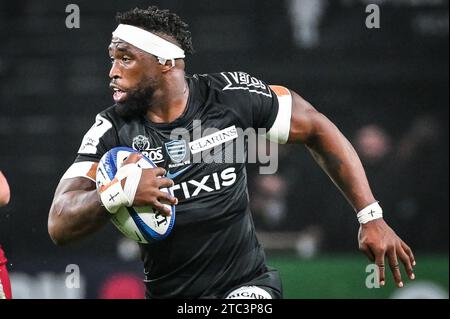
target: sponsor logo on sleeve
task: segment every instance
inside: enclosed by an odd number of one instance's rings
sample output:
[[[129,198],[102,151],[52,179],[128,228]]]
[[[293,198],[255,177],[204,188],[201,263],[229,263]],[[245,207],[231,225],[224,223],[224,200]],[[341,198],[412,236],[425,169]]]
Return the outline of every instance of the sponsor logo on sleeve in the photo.
[[[224,72],[220,74],[225,78],[226,82],[227,80],[227,85],[223,89],[223,91],[230,90],[247,90],[250,92],[263,95],[265,96],[272,97],[271,90],[260,80],[244,72]]]
[[[83,139],[80,147],[78,151],[79,154],[97,154],[97,147],[100,141],[101,137],[112,127],[112,123],[103,117],[99,115],[96,116],[96,121],[92,127],[88,131],[85,135]]]

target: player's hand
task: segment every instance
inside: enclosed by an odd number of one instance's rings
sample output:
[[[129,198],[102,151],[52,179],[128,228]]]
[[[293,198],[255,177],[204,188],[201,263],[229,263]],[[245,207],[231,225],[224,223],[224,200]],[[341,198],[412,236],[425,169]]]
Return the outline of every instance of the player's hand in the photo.
[[[142,173],[134,199],[133,206],[151,206],[165,216],[171,215],[171,210],[163,204],[177,205],[178,199],[166,192],[159,190],[162,188],[171,188],[174,184],[173,180],[163,177],[166,173],[165,169],[159,167],[155,168],[142,169]],[[132,163],[136,163],[142,158],[142,154],[132,153],[123,163],[123,165]]]
[[[359,245],[359,249],[367,255],[371,261],[375,262],[379,270],[379,277],[380,285],[384,287],[385,281],[385,257],[387,257],[388,264],[393,274],[397,287],[403,287],[403,282],[401,276],[399,261],[404,265],[407,274],[410,279],[414,281],[415,277],[413,272],[413,268],[416,264],[412,251],[397,235],[386,223],[382,218],[380,218],[361,225],[359,231],[358,237]]]

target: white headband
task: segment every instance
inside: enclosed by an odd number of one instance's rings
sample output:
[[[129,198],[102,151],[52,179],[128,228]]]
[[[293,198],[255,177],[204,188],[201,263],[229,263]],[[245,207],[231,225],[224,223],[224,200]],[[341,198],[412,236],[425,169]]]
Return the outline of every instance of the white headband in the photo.
[[[150,32],[137,27],[125,24],[120,24],[112,34],[114,36],[144,51],[163,59],[165,60],[159,62],[164,65],[167,60],[172,60],[172,64],[174,65],[174,59],[185,58],[184,50],[164,39]]]

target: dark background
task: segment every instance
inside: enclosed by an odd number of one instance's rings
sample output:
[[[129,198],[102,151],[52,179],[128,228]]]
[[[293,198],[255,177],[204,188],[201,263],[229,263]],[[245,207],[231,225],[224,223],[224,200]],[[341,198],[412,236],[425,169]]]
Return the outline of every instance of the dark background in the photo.
[[[118,242],[122,237],[111,225],[89,238],[71,246],[62,248],[54,246],[47,233],[47,215],[56,185],[64,172],[74,159],[83,135],[92,124],[97,113],[113,103],[108,85],[109,58],[106,50],[115,25],[114,13],[137,6],[158,5],[176,12],[190,25],[196,54],[186,58],[187,74],[243,70],[271,84],[280,84],[295,90],[333,121],[354,144],[361,156],[374,192],[384,209],[386,220],[416,252],[448,254],[448,81],[448,1],[380,1],[381,29],[368,29],[365,25],[367,1],[316,1],[312,0],[274,1],[249,0],[241,1],[176,1],[77,1],[81,14],[81,28],[69,30],[65,25],[67,1],[0,1],[0,29],[2,33],[2,47],[0,51],[0,167],[10,182],[12,196],[10,205],[0,210],[0,240],[10,260],[10,270],[32,273],[46,269],[55,271],[69,262],[79,263],[83,260],[107,260],[97,272],[105,274],[114,267]],[[358,223],[350,207],[301,145],[280,146],[279,171],[277,177],[257,176],[257,166],[249,165],[249,185],[256,224],[263,237],[268,234],[267,249],[281,249],[271,245],[270,233],[303,234],[312,240],[313,253],[355,252]],[[303,21],[303,36],[295,40],[295,21]],[[140,262],[132,261],[124,266],[140,272]],[[292,17],[294,4],[301,5],[300,16]],[[295,250],[295,245],[288,244],[280,250]]]

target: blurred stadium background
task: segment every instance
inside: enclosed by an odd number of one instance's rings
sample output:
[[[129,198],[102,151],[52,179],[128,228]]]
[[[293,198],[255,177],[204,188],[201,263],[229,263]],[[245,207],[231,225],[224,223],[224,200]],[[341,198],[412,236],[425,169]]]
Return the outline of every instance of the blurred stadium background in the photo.
[[[7,253],[15,298],[91,298],[142,297],[141,265],[134,243],[126,242],[111,224],[85,241],[66,247],[55,247],[47,234],[47,214],[56,185],[67,167],[72,163],[84,132],[92,125],[95,114],[112,103],[107,76],[110,64],[106,49],[115,25],[114,16],[117,11],[154,4],[174,11],[190,24],[197,53],[187,59],[187,73],[198,73],[243,70],[272,84],[282,84],[297,91],[335,122],[358,149],[374,191],[385,210],[385,218],[415,251],[418,263],[416,271],[417,281],[402,290],[395,290],[390,276],[388,286],[382,289],[367,289],[365,285],[367,260],[357,250],[357,224],[355,216],[342,197],[301,146],[281,146],[279,174],[271,176],[257,175],[257,165],[249,165],[249,184],[255,221],[271,265],[279,268],[284,281],[286,298],[448,298],[449,275],[448,138],[448,41],[449,25],[448,2],[443,0],[295,0],[273,1],[250,0],[236,1],[177,0],[155,1],[75,1],[81,11],[81,28],[67,30],[65,8],[70,2],[41,0],[37,1],[0,1],[0,27],[3,37],[0,53],[0,168],[9,180],[12,192],[12,202],[0,212],[0,243]],[[367,29],[365,8],[368,3],[380,4],[381,29]],[[66,289],[66,267],[71,264],[80,266],[82,280],[80,289]]]

